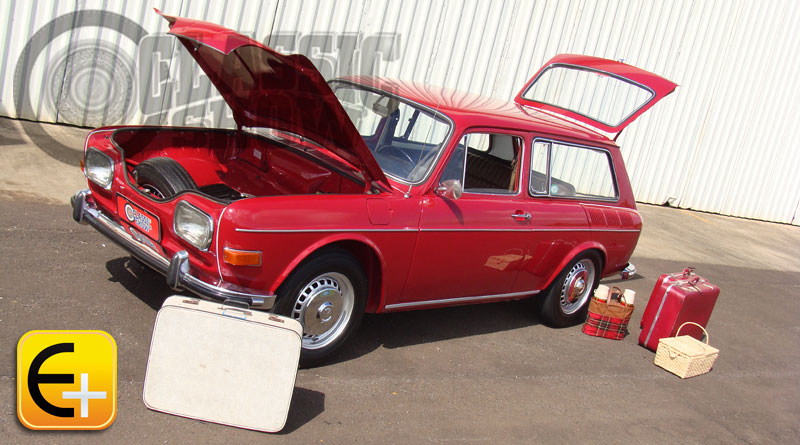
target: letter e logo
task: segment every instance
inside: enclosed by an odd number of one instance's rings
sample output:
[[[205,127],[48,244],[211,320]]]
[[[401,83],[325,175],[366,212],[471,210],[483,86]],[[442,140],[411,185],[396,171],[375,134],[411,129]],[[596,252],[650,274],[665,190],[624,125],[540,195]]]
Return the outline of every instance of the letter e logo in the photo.
[[[107,332],[86,330],[78,331],[28,331],[19,341],[17,351],[17,411],[20,422],[28,428],[36,430],[92,430],[108,428],[116,417],[116,342]]]

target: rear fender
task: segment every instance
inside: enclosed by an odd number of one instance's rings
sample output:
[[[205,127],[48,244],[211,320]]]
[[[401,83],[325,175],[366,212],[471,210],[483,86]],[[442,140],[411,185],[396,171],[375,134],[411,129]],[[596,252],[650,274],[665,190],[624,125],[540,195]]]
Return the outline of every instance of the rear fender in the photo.
[[[602,244],[592,241],[587,241],[576,246],[566,255],[557,268],[556,267],[548,278],[546,287],[549,287],[561,271],[573,260],[579,255],[590,250],[594,250],[598,252],[603,263],[600,267],[601,268],[600,275],[602,278],[603,274],[603,269],[605,266],[607,255],[606,250]]]

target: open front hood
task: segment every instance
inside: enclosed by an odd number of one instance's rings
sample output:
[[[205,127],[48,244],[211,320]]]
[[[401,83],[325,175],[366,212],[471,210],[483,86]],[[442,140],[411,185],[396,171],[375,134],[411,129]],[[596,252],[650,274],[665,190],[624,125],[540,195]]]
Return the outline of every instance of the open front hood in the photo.
[[[607,132],[618,133],[656,103],[676,89],[677,84],[644,70],[617,61],[582,55],[561,54],[554,57],[543,66],[535,76],[531,78],[515,99],[518,104],[530,106],[558,114]]]
[[[221,94],[232,110],[234,118],[239,125],[253,127],[267,127],[290,132],[314,141],[360,170],[368,184],[376,182],[389,189],[388,181],[344,109],[322,76],[304,55],[283,55],[247,37],[215,24],[190,19],[168,16],[155,10],[169,22],[170,34],[175,35],[188,50]]]

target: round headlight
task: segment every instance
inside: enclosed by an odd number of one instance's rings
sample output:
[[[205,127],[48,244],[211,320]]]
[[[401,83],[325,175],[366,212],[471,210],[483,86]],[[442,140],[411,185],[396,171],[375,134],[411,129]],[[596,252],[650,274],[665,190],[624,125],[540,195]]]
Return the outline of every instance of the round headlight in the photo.
[[[113,178],[114,170],[114,163],[110,156],[105,154],[93,147],[89,147],[86,152],[84,160],[84,168],[85,176],[94,183],[107,190],[110,189]]]
[[[180,201],[176,206],[173,220],[174,224],[174,230],[177,235],[197,248],[201,250],[207,250],[211,243],[213,235],[213,221],[209,215],[185,201]]]

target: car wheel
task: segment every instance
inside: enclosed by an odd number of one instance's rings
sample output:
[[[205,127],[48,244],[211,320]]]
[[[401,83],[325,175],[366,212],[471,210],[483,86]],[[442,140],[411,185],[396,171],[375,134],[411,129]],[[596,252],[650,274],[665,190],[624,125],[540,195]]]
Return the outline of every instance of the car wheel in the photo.
[[[547,288],[541,306],[541,315],[546,323],[555,327],[564,327],[576,324],[585,320],[588,303],[594,290],[599,283],[601,258],[596,253],[586,252],[573,259]]]
[[[325,252],[317,255],[301,264],[287,279],[278,290],[274,312],[298,320],[303,327],[302,347],[300,362],[301,367],[309,367],[320,363],[330,357],[347,339],[356,329],[362,318],[366,304],[367,284],[366,276],[359,262],[346,251],[339,249],[330,249]]]
[[[168,199],[183,191],[196,189],[197,187],[193,180],[186,170],[177,162],[169,158],[163,157],[156,157],[144,161],[136,166],[133,171],[133,175],[139,187],[144,191],[159,199]]]

